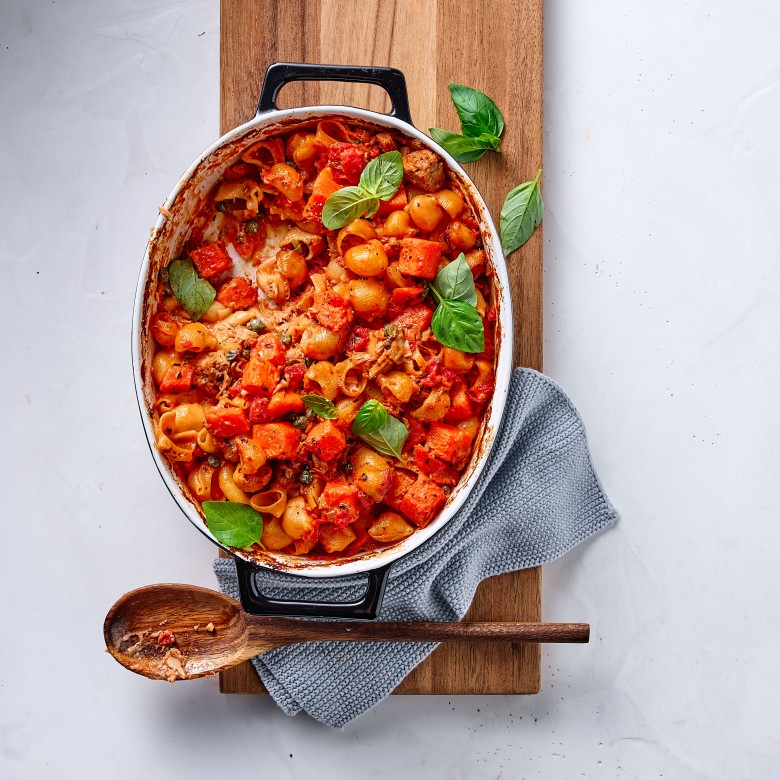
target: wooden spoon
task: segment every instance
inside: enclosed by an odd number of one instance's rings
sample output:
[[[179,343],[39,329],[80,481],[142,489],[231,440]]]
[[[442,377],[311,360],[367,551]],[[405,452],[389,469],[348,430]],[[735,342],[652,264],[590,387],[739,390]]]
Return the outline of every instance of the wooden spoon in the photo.
[[[442,642],[447,641],[550,642],[589,642],[589,625],[579,623],[530,623],[370,622],[318,621],[257,617],[246,614],[238,601],[209,589],[179,584],[159,584],[136,589],[122,596],[109,611],[104,622],[104,636],[108,652],[123,666],[146,677],[165,680],[192,679],[223,671],[261,653],[295,643],[318,641]]]

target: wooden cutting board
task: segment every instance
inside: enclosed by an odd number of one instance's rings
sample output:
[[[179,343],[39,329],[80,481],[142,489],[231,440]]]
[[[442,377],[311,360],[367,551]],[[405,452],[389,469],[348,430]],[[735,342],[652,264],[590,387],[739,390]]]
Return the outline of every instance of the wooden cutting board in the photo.
[[[266,66],[276,61],[399,67],[405,74],[414,124],[424,131],[433,126],[458,132],[460,126],[446,86],[451,82],[467,85],[485,92],[498,104],[506,123],[501,155],[490,154],[466,167],[497,222],[503,198],[512,187],[533,177],[542,163],[543,45],[543,0],[505,0],[484,4],[431,0],[221,0],[221,127],[223,133],[253,117]],[[536,645],[442,645],[398,686],[396,694],[507,694],[536,693],[540,687],[540,647]],[[539,229],[529,242],[508,260],[515,315],[515,363],[542,370],[542,235]],[[541,617],[541,567],[492,578],[482,583],[465,619],[477,621],[539,621]],[[307,82],[285,86],[278,101],[280,107],[323,104],[344,104],[381,111],[389,110],[389,100],[380,88],[367,85]],[[220,690],[224,693],[266,693],[250,662],[220,675]]]

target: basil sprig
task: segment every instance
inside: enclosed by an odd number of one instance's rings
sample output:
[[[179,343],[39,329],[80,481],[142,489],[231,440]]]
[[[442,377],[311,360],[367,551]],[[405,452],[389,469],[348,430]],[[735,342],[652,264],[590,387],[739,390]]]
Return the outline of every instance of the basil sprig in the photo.
[[[509,192],[502,207],[500,215],[500,229],[503,251],[506,256],[526,243],[534,231],[541,223],[544,209],[539,182],[542,172],[540,168],[534,180],[526,182],[516,187]]]
[[[408,436],[409,432],[404,423],[397,418],[389,414],[384,406],[374,399],[370,399],[362,405],[352,424],[352,432],[372,447],[379,453],[403,460],[402,450]]]
[[[476,309],[477,297],[473,274],[462,252],[456,259],[439,271],[430,288],[438,303],[431,322],[431,328],[434,336],[442,344],[454,349],[469,353],[481,353],[485,348],[483,321]]]
[[[461,123],[462,135],[437,128],[430,128],[431,137],[454,157],[458,162],[465,163],[478,160],[489,150],[499,152],[501,141],[500,137],[504,129],[504,120],[498,108],[490,98],[477,90],[461,85],[449,84],[450,93]]]
[[[173,261],[168,268],[168,280],[174,295],[194,321],[198,321],[203,314],[209,309],[216,297],[216,291],[210,283],[200,277],[191,259],[187,258]]]
[[[322,213],[322,221],[325,227],[330,230],[338,229],[363,216],[373,216],[379,208],[381,201],[390,200],[396,193],[401,183],[403,175],[403,164],[400,152],[392,151],[382,154],[368,163],[362,172],[358,185],[342,188],[333,193],[325,202]]]
[[[244,504],[224,501],[207,501],[202,504],[208,528],[212,534],[218,541],[227,546],[238,548],[247,548],[260,541],[263,530],[263,520],[262,515],[251,507]]]
[[[309,394],[302,397],[303,403],[320,417],[331,420],[338,418],[338,410],[332,402],[320,395],[316,394]]]

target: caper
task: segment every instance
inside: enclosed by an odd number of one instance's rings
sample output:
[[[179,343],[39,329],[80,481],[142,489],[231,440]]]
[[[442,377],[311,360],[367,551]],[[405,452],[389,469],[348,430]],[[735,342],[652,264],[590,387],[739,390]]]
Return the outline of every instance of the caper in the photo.
[[[229,349],[225,354],[226,359],[231,362],[237,359],[240,353],[238,349]]]
[[[245,223],[245,232],[248,234],[256,234],[259,229],[259,222],[255,219],[251,219]]]
[[[346,461],[343,465],[343,471],[347,474],[351,474],[353,470],[353,467],[351,462],[350,461]]]
[[[305,430],[308,424],[308,419],[305,413],[299,415],[291,415],[290,421],[292,425],[296,428],[300,430]]]
[[[264,332],[267,326],[265,324],[260,318],[254,318],[248,322],[247,327],[251,330],[258,334]]]
[[[220,458],[215,455],[210,455],[207,460],[208,465],[214,468],[218,468],[221,464]]]
[[[308,467],[304,466],[304,467],[299,476],[300,483],[304,485],[308,485],[312,483],[314,478],[311,471]]]
[[[292,343],[292,338],[287,331],[279,331],[278,336],[283,345],[288,346]]]
[[[251,347],[247,346],[242,349],[241,355],[244,360],[249,360],[251,356]]]
[[[384,327],[384,333],[387,339],[393,339],[397,337],[398,333],[397,326],[393,323],[387,323]]]
[[[304,359],[304,363],[307,368],[312,367],[310,366],[314,363],[314,359],[309,357],[305,357]]]

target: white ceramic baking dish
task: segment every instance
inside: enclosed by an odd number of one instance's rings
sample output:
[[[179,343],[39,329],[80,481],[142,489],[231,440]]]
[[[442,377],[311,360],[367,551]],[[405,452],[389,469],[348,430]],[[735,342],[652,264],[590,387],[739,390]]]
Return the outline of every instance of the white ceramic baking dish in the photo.
[[[460,165],[447,152],[412,125],[404,76],[397,69],[285,63],[275,63],[266,72],[257,111],[250,121],[225,134],[193,162],[166,200],[150,238],[140,273],[135,301],[132,340],[132,352],[136,390],[146,436],[158,470],[177,504],[195,527],[236,559],[244,608],[256,614],[278,614],[373,619],[380,604],[389,565],[426,542],[458,512],[483,469],[502,418],[511,374],[513,322],[509,283],[499,237],[482,197]],[[243,150],[264,137],[324,118],[339,118],[376,129],[389,128],[420,142],[441,156],[471,203],[486,240],[484,248],[494,272],[494,300],[497,310],[497,355],[495,392],[468,468],[440,514],[430,525],[391,547],[341,560],[314,560],[272,552],[225,548],[209,532],[199,505],[156,447],[152,412],[154,397],[150,368],[154,348],[148,326],[160,295],[159,270],[178,257],[189,230],[191,219],[201,208],[215,182],[229,165],[237,161]],[[322,106],[277,110],[275,100],[285,83],[298,80],[331,80],[377,84],[388,92],[394,107],[389,115],[352,107]],[[364,573],[369,576],[365,595],[348,604],[270,599],[258,591],[253,574],[258,567],[308,578],[332,578]]]

